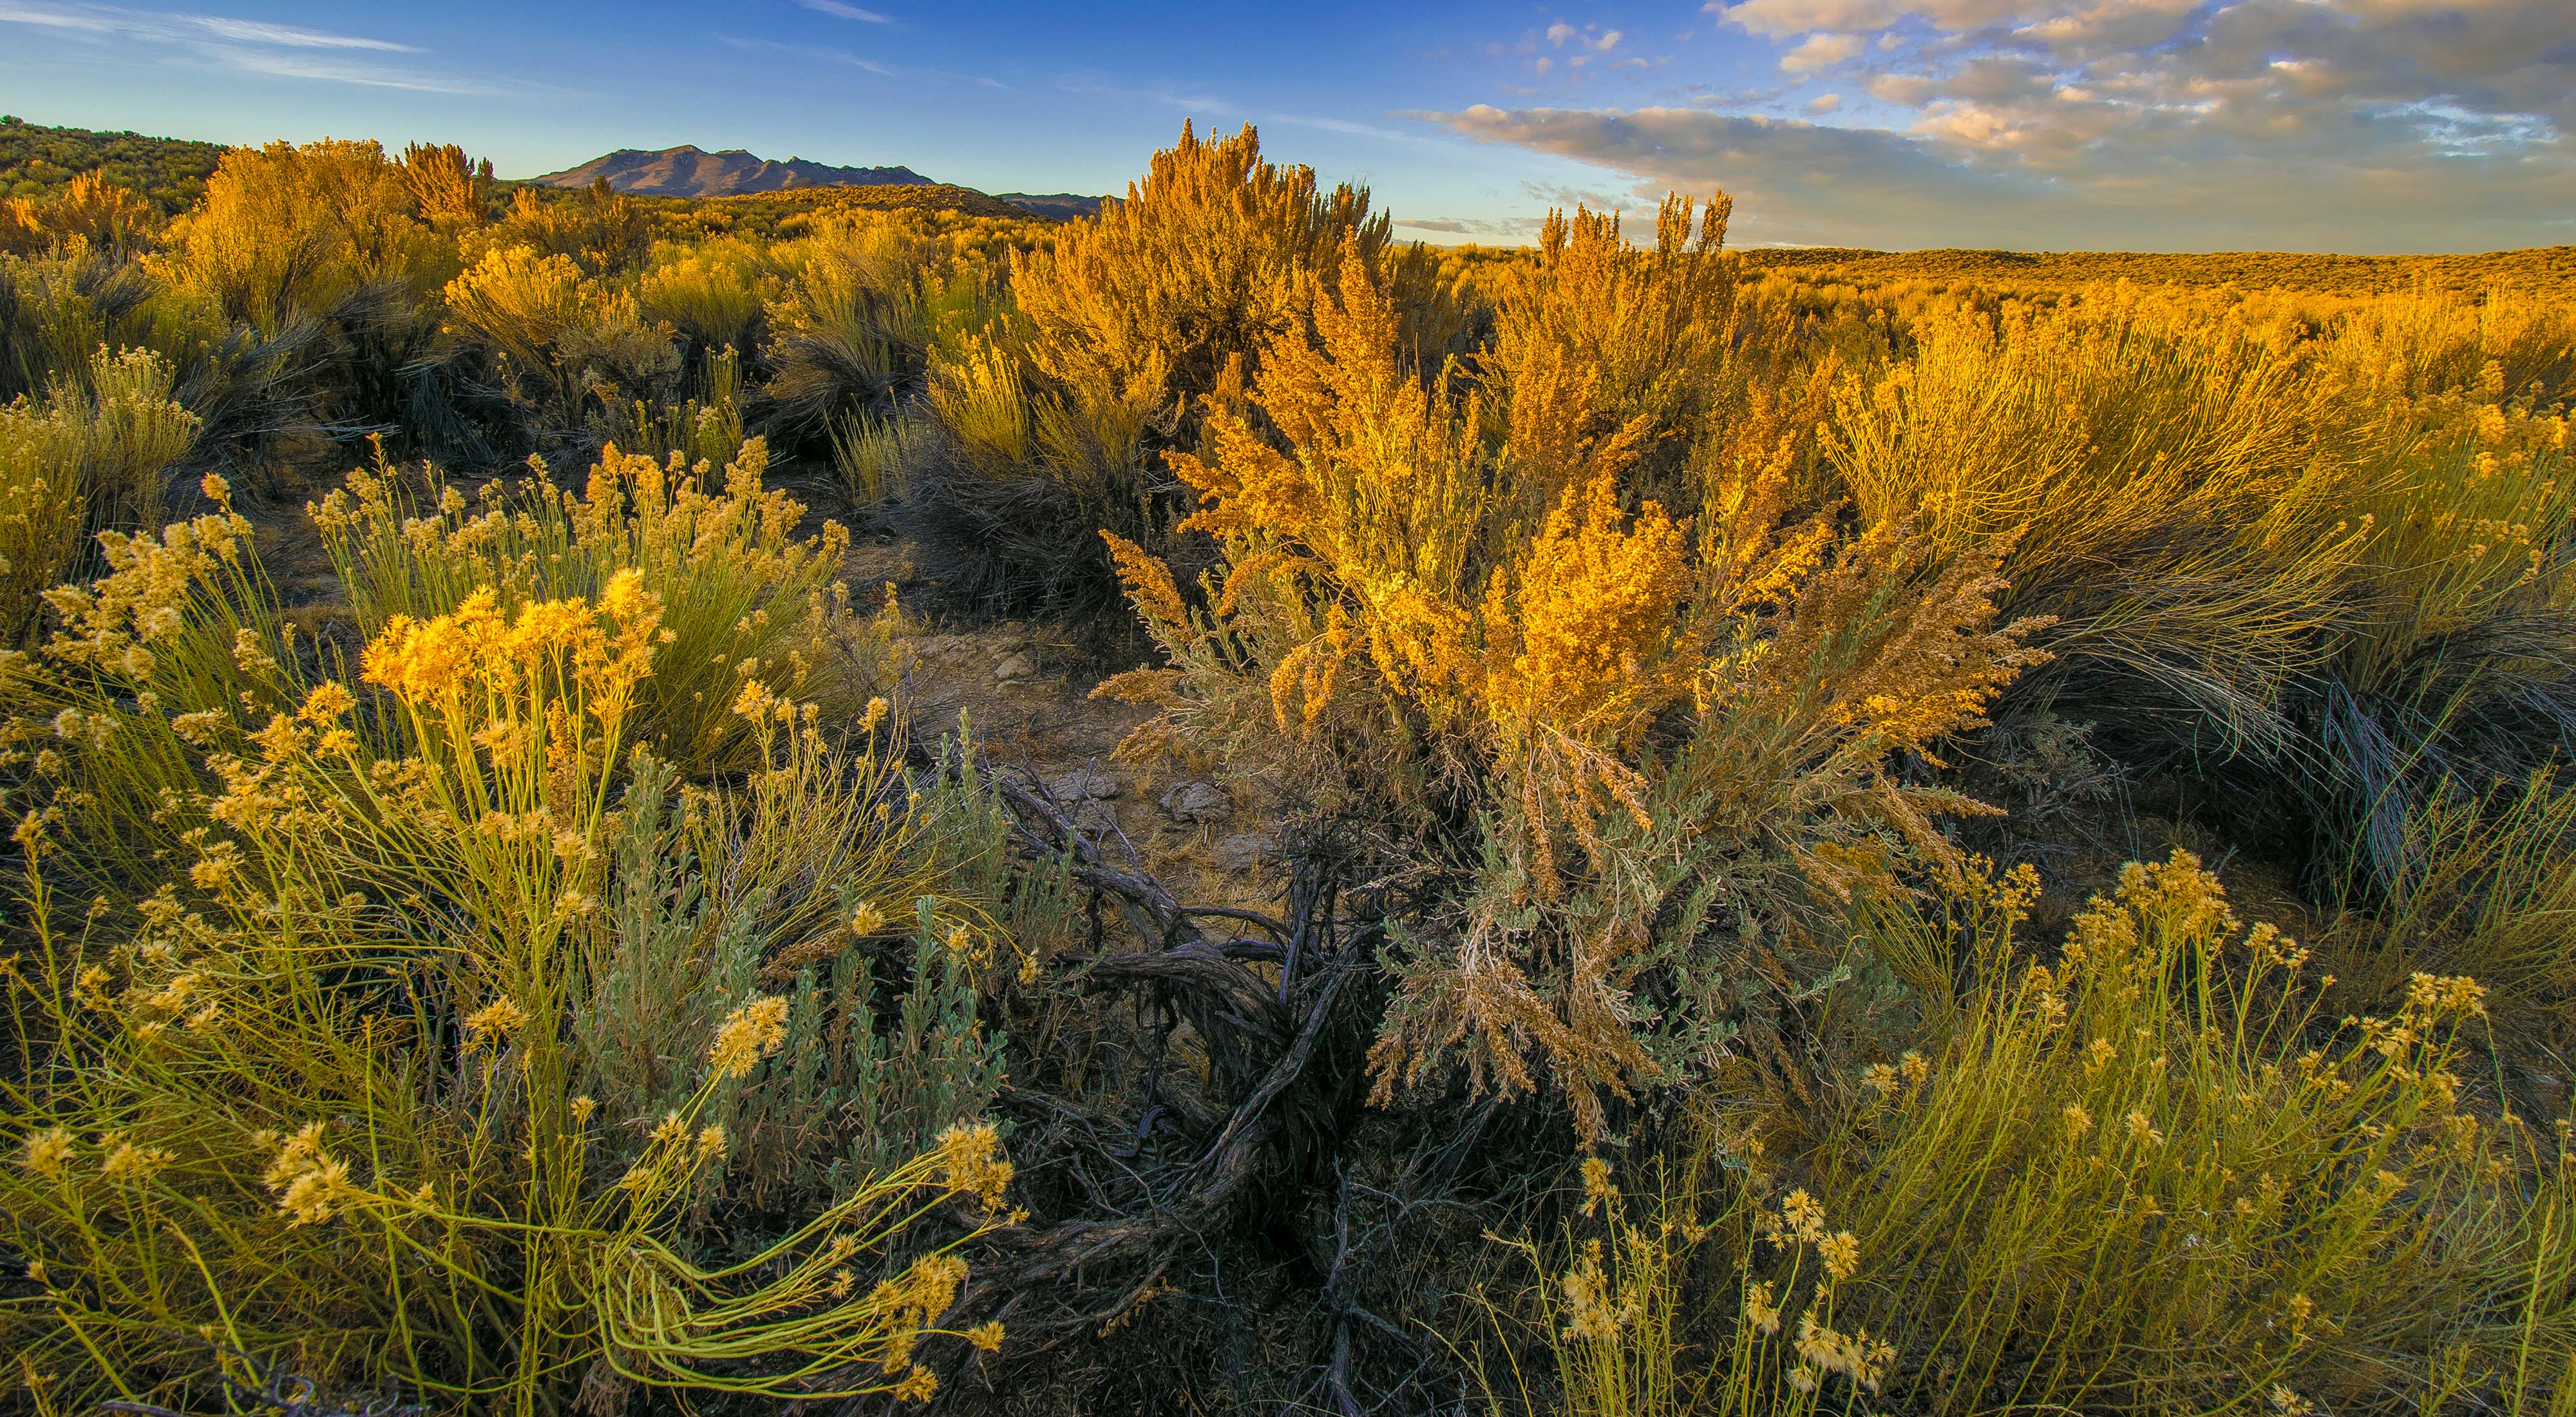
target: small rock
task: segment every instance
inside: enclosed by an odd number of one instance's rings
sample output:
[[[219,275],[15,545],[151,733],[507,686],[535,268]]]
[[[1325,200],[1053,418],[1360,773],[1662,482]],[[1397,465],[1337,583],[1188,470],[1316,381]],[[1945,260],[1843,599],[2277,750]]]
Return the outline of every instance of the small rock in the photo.
[[[1231,814],[1231,803],[1222,789],[1207,781],[1181,783],[1166,792],[1160,800],[1160,807],[1176,821],[1192,824],[1201,824],[1220,820]]]
[[[1060,803],[1071,804],[1086,800],[1113,801],[1123,796],[1125,783],[1111,775],[1084,767],[1055,778],[1049,785],[1050,794]]]
[[[1014,651],[1001,659],[994,667],[993,675],[996,682],[1007,683],[1033,679],[1038,676],[1039,667],[1034,657],[1024,651]]]
[[[1277,841],[1266,833],[1234,833],[1218,840],[1213,848],[1216,867],[1225,872],[1243,872],[1253,870],[1273,858],[1278,850]]]
[[[1107,803],[1094,799],[1083,799],[1073,807],[1071,815],[1073,824],[1077,830],[1095,838],[1113,833],[1117,826],[1115,813]]]

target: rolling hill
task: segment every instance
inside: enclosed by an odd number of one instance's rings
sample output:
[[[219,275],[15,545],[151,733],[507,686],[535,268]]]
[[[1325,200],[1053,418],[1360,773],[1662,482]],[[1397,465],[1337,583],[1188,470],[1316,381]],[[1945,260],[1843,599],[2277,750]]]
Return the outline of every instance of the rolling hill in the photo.
[[[184,208],[202,196],[206,182],[226,149],[217,143],[33,124],[14,117],[0,117],[0,198],[44,198],[78,174],[91,171],[150,200],[164,215]]]

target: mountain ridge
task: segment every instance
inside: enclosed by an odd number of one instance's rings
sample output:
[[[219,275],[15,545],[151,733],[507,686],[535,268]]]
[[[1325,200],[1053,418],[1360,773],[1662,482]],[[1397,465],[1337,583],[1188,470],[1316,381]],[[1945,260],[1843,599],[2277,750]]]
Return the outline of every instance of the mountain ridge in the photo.
[[[603,176],[614,190],[642,195],[691,197],[734,195],[828,186],[937,185],[934,180],[903,166],[841,167],[792,157],[783,161],[760,158],[742,149],[709,152],[689,143],[662,150],[620,149],[580,165],[531,179],[538,183],[561,187],[586,187]]]
[[[792,157],[783,161],[764,159],[741,148],[710,152],[689,144],[661,150],[619,149],[574,167],[529,179],[538,184],[578,189],[604,178],[613,190],[639,195],[687,198],[731,196],[845,186],[946,186],[905,166],[843,167]],[[1071,193],[1014,193],[992,194],[997,200],[1039,217],[1062,221],[1096,216],[1108,198]]]

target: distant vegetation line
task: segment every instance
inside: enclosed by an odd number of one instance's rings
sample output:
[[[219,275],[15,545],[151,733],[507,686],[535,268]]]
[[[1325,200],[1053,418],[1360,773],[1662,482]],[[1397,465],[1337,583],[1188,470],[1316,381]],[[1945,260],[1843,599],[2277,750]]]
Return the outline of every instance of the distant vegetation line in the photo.
[[[968,187],[936,182],[906,167],[840,168],[797,160],[770,163],[743,153],[706,153],[686,145],[657,153],[621,150],[571,169],[517,182],[503,181],[500,187],[585,188],[604,175],[613,189],[646,199],[665,216],[706,203],[711,219],[683,223],[693,229],[763,234],[774,230],[776,221],[790,214],[857,209],[951,211],[970,216],[1076,219],[1097,213],[1103,198],[1068,193],[991,195]],[[87,171],[143,196],[164,216],[196,203],[227,147],[219,143],[42,125],[0,117],[0,199],[42,200]]]
[[[2576,290],[2576,247],[2566,245],[2482,254],[2370,256],[2280,252],[2149,253],[2123,252],[2027,252],[1946,248],[1909,251],[1883,251],[1843,248],[1757,248],[1744,251],[1745,262],[1756,270],[1793,270],[1808,280],[1949,280],[1999,287],[2065,285],[2124,279],[2140,283],[2194,287],[2235,286],[2353,294],[2396,294],[2424,280],[2439,289],[2472,294],[2495,288],[2534,293]]]

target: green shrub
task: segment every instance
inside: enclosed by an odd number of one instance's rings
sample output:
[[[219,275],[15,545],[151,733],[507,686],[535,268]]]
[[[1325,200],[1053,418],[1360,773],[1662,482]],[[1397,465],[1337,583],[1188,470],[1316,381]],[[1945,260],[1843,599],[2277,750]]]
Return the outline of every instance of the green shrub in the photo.
[[[819,547],[785,540],[795,514],[746,467],[723,499],[613,455],[584,499],[544,495],[468,518],[454,501],[405,527],[387,474],[370,475],[320,513],[369,643],[355,667],[300,646],[228,510],[151,537],[107,537],[109,577],[54,593],[67,629],[10,689],[20,743],[47,742],[18,791],[25,873],[6,972],[16,1067],[0,1084],[18,1158],[0,1174],[0,1240],[44,1287],[0,1309],[13,1384],[43,1402],[210,1403],[251,1358],[334,1389],[383,1383],[473,1407],[535,1414],[648,1386],[781,1397],[888,1391],[927,1397],[937,1379],[912,1359],[964,1279],[950,1199],[995,1207],[1011,1170],[982,1114],[998,1083],[997,1040],[975,1025],[973,980],[1028,917],[1001,850],[1008,831],[972,776],[913,779],[882,699],[835,745],[778,660],[711,658],[710,646],[794,656],[820,622]],[[742,771],[686,787],[656,741]],[[84,914],[56,893],[71,878],[108,891]]]
[[[1920,1053],[1869,1066],[1855,1091],[1866,1100],[1813,1157],[1825,1210],[1856,1237],[1867,1299],[1857,1316],[1895,1345],[1913,1398],[1942,1412],[2038,1404],[2094,1411],[2208,1411],[2276,1387],[2338,1412],[2414,1400],[2496,1400],[2512,1395],[2532,1365],[2561,1372],[2576,1347],[2576,1218],[2554,1140],[2536,1157],[2520,1124],[2482,1119],[2460,1074],[2484,990],[2466,978],[2415,974],[2388,1015],[2335,1021],[2322,1013],[2303,950],[2268,926],[2240,927],[2211,876],[2180,852],[2162,867],[2129,866],[2116,894],[2079,916],[2054,965],[2020,961],[2013,936],[2036,876],[1959,879],[1968,908],[1934,921],[1900,908],[1872,928],[1898,960],[1963,960],[1968,986],[1953,1005],[1942,988]]]
[[[0,408],[0,647],[27,644],[35,629],[40,595],[86,564],[90,535],[101,532],[157,528],[162,511],[164,470],[187,453],[199,427],[195,418],[170,400],[171,370],[158,356],[139,349],[112,356],[102,347],[91,357],[85,382],[58,386],[41,404],[23,398]]]

